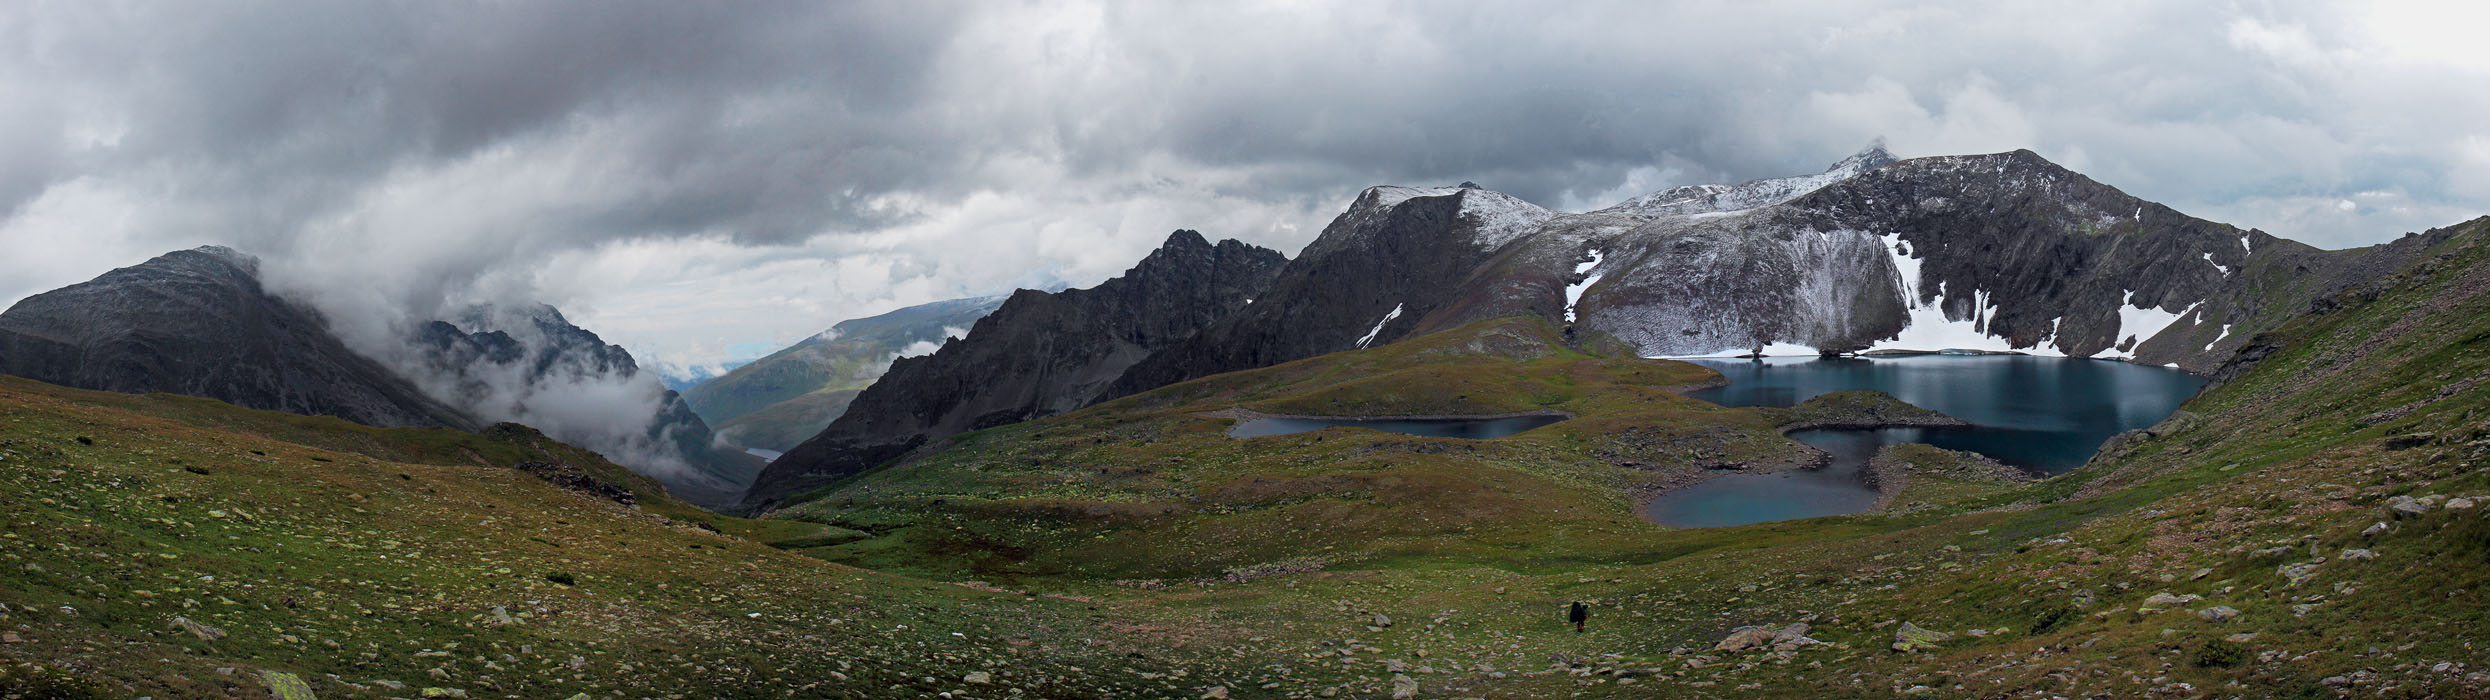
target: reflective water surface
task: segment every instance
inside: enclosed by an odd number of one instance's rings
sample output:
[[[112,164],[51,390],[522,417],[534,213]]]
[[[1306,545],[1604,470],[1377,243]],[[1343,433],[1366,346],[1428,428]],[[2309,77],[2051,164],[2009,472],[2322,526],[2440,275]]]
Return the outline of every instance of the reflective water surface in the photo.
[[[2081,465],[2112,435],[2160,422],[2202,386],[2204,379],[2177,370],[2110,361],[2014,356],[1933,356],[1876,358],[1768,358],[1761,360],[1694,360],[1724,373],[1732,383],[1688,395],[1727,406],[1791,406],[1822,393],[1855,389],[1881,390],[1909,403],[1970,421],[1975,427],[1797,431],[1790,437],[1831,453],[1833,462],[1823,469],[1771,474],[1732,474],[1664,494],[1645,507],[1646,515],[1671,527],[1713,527],[1861,512],[1873,506],[1878,495],[1860,479],[1864,465],[1883,445],[1914,442],[1979,453],[2037,473],[2054,475]]]

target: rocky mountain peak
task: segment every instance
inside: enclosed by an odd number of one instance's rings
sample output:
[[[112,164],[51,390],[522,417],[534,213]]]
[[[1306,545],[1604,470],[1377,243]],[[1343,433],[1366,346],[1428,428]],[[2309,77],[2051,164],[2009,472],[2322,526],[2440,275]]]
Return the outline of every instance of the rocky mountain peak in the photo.
[[[1854,173],[1864,172],[1900,160],[1886,149],[1884,140],[1880,137],[1856,153],[1836,163],[1825,171],[1829,173],[1843,171]]]
[[[137,265],[110,271],[90,281],[27,298],[0,315],[0,372],[80,388],[138,393],[163,392],[212,398],[251,408],[336,417],[375,426],[474,426],[471,416],[434,400],[394,372],[343,345],[316,311],[274,295],[262,287],[256,258],[219,245],[170,252]]]
[[[934,354],[898,359],[874,384],[862,390],[830,426],[773,462],[754,485],[745,503],[758,507],[840,477],[865,471],[928,443],[955,434],[1074,410],[1106,396],[1111,384],[1146,356],[1194,336],[1211,323],[1252,306],[1288,260],[1280,253],[1229,239],[1213,245],[1195,230],[1177,230],[1159,248],[1122,275],[1089,288],[1052,292],[1021,289],[976,323],[967,337],[948,340]],[[1377,193],[1371,189],[1360,200],[1371,204]]]

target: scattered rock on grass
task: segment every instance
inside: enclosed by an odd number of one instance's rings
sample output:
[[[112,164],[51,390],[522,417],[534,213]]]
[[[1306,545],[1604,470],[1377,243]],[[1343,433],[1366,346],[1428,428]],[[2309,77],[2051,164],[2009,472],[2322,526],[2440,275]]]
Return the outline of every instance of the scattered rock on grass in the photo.
[[[1806,636],[1810,628],[1806,623],[1794,623],[1783,627],[1751,626],[1738,628],[1714,646],[1713,651],[1736,652],[1758,650],[1788,651],[1823,643]]]
[[[1921,628],[1910,622],[1904,622],[1895,634],[1895,640],[1891,647],[1894,651],[1906,653],[1934,649],[1941,643],[1952,639],[1953,634]]]
[[[2403,519],[2416,518],[2427,513],[2432,508],[2429,503],[2416,499],[2410,496],[2397,496],[2389,500],[2387,510],[2390,515],[2397,519]]]
[[[2288,584],[2295,586],[2313,576],[2315,571],[2322,562],[2321,560],[2282,565],[2277,568],[2277,573],[2286,579]]]
[[[316,700],[316,696],[308,684],[295,674],[275,671],[261,671],[262,679],[269,685],[272,696],[278,700]]]
[[[2184,605],[2202,598],[2194,594],[2176,595],[2165,592],[2159,592],[2147,597],[2142,604],[2148,608],[2164,608]]]
[[[185,617],[176,617],[172,619],[174,625],[184,629],[202,640],[212,641],[224,638],[228,636],[224,630],[216,627],[195,622]]]

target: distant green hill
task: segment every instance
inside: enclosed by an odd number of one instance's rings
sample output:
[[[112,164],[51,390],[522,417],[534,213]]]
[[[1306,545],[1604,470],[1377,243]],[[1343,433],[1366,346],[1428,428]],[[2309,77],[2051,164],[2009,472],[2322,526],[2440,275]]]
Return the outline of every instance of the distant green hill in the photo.
[[[997,308],[1005,297],[995,296],[942,301],[909,307],[876,316],[840,322],[827,331],[693,387],[683,395],[697,413],[717,427],[730,443],[745,447],[782,451],[820,431],[845,409],[848,399],[879,377],[897,355],[929,353],[949,336],[962,335],[978,320]]]

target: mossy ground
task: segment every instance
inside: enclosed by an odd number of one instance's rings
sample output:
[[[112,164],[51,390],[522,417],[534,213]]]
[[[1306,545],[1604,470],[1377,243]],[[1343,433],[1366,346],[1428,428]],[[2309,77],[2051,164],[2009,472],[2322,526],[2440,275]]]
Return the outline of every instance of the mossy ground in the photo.
[[[1495,321],[1380,348],[1199,380],[1054,418],[968,434],[927,457],[819,491],[770,534],[724,518],[716,525],[797,548],[785,551],[565,493],[506,469],[421,464],[450,447],[314,448],[344,438],[157,415],[100,396],[10,384],[0,407],[0,504],[11,528],[0,567],[10,631],[32,641],[1,645],[13,679],[58,684],[59,672],[164,696],[261,693],[251,669],[296,671],[326,697],[410,695],[359,684],[376,677],[497,695],[750,696],[1160,697],[1383,696],[1405,675],[1423,697],[1884,697],[1917,689],[1931,697],[2476,697],[2490,692],[2482,599],[2490,574],[2490,506],[2386,515],[2393,496],[2490,496],[2490,297],[2490,223],[2477,222],[2422,261],[2266,338],[2284,349],[2185,407],[2201,416],[2129,442],[2069,475],[2025,485],[1914,478],[1891,511],[1712,530],[1668,530],[1634,517],[1634,490],[1698,474],[1704,466],[1794,459],[1773,411],[1711,407],[1667,390],[1710,379],[1691,365],[1577,354],[1534,321]],[[1438,440],[1347,428],[1247,440],[1225,437],[1231,407],[1277,414],[1434,415],[1563,410],[1573,419],[1496,441]],[[1801,622],[1825,645],[1784,652],[1711,653],[1709,647],[1736,626]],[[1902,622],[1955,635],[1930,653],[1887,650]],[[213,643],[165,625],[177,614],[230,633]],[[1587,633],[1561,622],[1567,601],[1594,603]],[[493,607],[532,615],[515,625],[491,625]],[[2195,613],[2217,605],[2239,614],[2218,622]],[[2147,606],[2160,593],[2199,599]],[[992,668],[992,686],[961,680]]]

